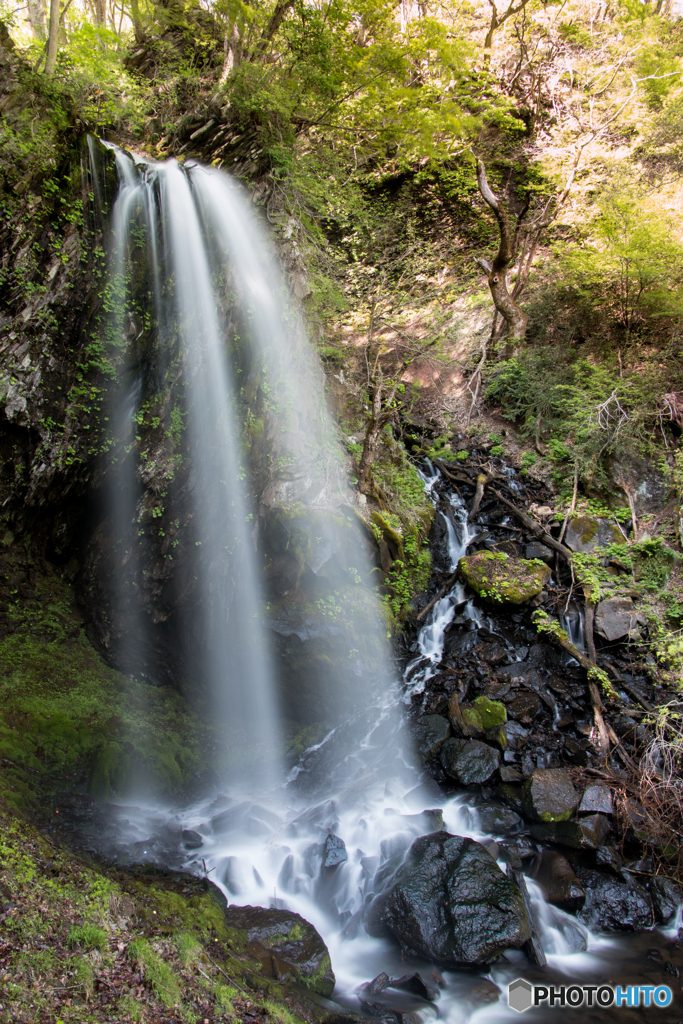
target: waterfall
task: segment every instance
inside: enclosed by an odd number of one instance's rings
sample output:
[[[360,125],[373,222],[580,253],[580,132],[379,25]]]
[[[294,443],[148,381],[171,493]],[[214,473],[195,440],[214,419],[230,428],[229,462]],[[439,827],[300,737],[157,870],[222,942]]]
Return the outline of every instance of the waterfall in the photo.
[[[225,779],[257,790],[283,783],[283,721],[291,717],[273,654],[274,635],[305,640],[322,632],[346,646],[345,680],[328,671],[327,716],[335,722],[352,709],[355,696],[381,695],[391,677],[379,625],[380,613],[368,581],[370,569],[356,523],[339,522],[338,505],[351,502],[334,427],[325,405],[323,377],[262,228],[242,189],[224,174],[199,166],[146,162],[105,143],[114,158],[120,186],[110,212],[111,238],[105,336],[118,380],[110,416],[113,440],[105,501],[113,553],[111,622],[108,640],[112,658],[124,671],[156,681],[196,680],[218,733]],[[278,562],[278,544],[313,571],[312,589],[295,613],[285,600],[272,602],[264,587],[263,562]],[[159,650],[164,643],[178,655],[159,668]],[[99,203],[106,191],[98,181],[91,142],[91,168]],[[149,444],[139,425],[151,422],[158,432]],[[177,544],[186,556],[178,567]]]

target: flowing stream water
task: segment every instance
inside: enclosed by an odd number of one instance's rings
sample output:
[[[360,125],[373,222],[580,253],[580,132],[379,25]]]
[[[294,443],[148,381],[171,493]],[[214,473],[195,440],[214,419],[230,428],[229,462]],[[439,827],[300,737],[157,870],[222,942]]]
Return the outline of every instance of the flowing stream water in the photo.
[[[292,416],[311,419],[312,429],[282,431],[291,471],[278,485],[284,501],[304,479],[310,505],[323,506],[345,490],[326,464],[316,466],[310,450],[334,437],[321,400],[311,405],[306,389],[319,388],[315,368],[303,348],[299,326],[293,328],[276,262],[242,193],[225,175],[196,166],[145,163],[115,149],[120,185],[112,217],[112,277],[119,282],[118,326],[129,339],[124,385],[115,420],[120,443],[129,443],[144,386],[136,345],[142,334],[124,279],[133,236],[143,225],[153,312],[157,327],[157,374],[179,358],[187,384],[187,427],[192,441],[196,546],[213,554],[196,565],[207,642],[203,667],[216,715],[258,743],[259,757],[233,768],[202,797],[180,808],[143,797],[109,805],[93,846],[111,858],[208,874],[233,904],[286,907],[299,913],[319,930],[330,951],[337,982],[334,999],[357,1009],[357,986],[384,971],[395,977],[415,968],[431,979],[434,965],[414,959],[407,965],[394,944],[367,936],[360,915],[378,871],[399,865],[415,838],[434,831],[435,809],[442,809],[445,830],[496,846],[480,828],[472,794],[446,798],[415,758],[404,703],[422,693],[442,662],[445,632],[453,624],[490,631],[491,625],[459,581],[434,605],[421,629],[403,681],[392,675],[387,654],[384,680],[364,706],[342,716],[322,741],[309,749],[286,778],[280,757],[278,693],[269,648],[246,471],[241,458],[234,373],[218,311],[222,299],[216,287],[228,277],[242,307],[258,358],[283,383]],[[481,972],[445,972],[435,1005],[397,992],[382,997],[395,1012],[418,1013],[414,1020],[498,1022],[516,1016],[506,1005],[506,984],[514,978],[629,982],[632,976],[647,977],[641,952],[654,941],[595,936],[569,915],[545,903],[538,886],[528,881],[548,968],[533,968],[521,952],[511,951],[504,960]],[[114,585],[114,618],[134,613],[121,596],[127,580],[138,577],[134,480],[122,469],[111,494],[119,547],[128,574]],[[451,571],[476,537],[462,500],[454,494],[443,512]],[[328,836],[340,836],[346,848],[333,872],[323,870]],[[590,1020],[650,1019],[647,1011],[583,1011]],[[426,493],[434,498],[440,472],[427,462],[422,472]],[[549,1010],[532,1011],[530,1017],[550,1020]],[[675,927],[659,940],[675,941]],[[669,1019],[660,1010],[651,1019]]]

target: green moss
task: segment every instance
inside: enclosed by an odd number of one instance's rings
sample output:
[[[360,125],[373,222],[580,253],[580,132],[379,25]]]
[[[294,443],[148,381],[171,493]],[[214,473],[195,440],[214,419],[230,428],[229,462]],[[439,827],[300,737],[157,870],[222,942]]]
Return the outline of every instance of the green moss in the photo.
[[[242,933],[228,928],[222,909],[212,895],[196,896],[187,899],[174,892],[169,892],[156,888],[152,893],[154,902],[159,914],[169,922],[170,930],[198,935],[206,939],[214,935],[224,942],[229,942],[232,947],[239,950],[246,948],[246,940]]]
[[[470,735],[476,735],[484,731],[483,721],[479,711],[472,707],[462,707],[462,713],[463,721]]]
[[[402,560],[404,556],[403,548],[404,546],[404,539],[399,526],[391,523],[388,517],[381,514],[377,511],[372,511],[371,516],[373,524],[379,529],[381,534],[395,545],[398,550],[398,558]]]
[[[458,564],[458,568],[463,579],[481,598],[492,603],[520,605],[540,593],[550,576],[550,569],[539,560],[512,559],[506,553],[485,551],[461,558]]]
[[[330,980],[331,964],[331,960],[327,952],[322,958],[319,965],[315,971],[307,975],[300,975],[300,981],[304,986],[312,991],[324,996],[330,996],[334,988],[334,982]]]
[[[128,948],[128,956],[133,961],[144,971],[144,977],[156,996],[168,1010],[180,1003],[180,988],[177,980],[171,968],[154,950],[149,942],[143,938],[139,938],[131,942]]]
[[[55,788],[83,788],[102,798],[125,793],[134,779],[144,778],[159,795],[177,793],[194,778],[192,773],[203,767],[206,729],[181,696],[167,687],[154,687],[121,675],[105,665],[82,631],[70,589],[59,577],[36,574],[35,597],[24,600],[15,599],[8,610],[11,631],[0,642],[0,754],[9,764],[9,771],[0,775],[0,789],[15,806],[46,804]]]
[[[476,698],[474,702],[474,706],[480,717],[484,730],[502,725],[507,721],[507,712],[505,706],[499,702],[482,695]]]
[[[576,517],[571,519],[571,526],[575,533],[579,535],[582,544],[589,544],[597,534],[599,529],[599,523],[591,516]]]

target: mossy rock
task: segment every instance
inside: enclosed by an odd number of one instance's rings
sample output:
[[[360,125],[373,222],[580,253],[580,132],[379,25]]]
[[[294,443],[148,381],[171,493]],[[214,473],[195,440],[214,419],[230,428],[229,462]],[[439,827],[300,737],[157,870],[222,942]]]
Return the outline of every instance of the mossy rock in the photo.
[[[282,981],[298,984],[321,996],[330,996],[334,990],[335,980],[329,953],[323,940],[315,928],[296,913],[285,910],[230,906],[224,913],[229,926],[243,934],[249,955],[260,961],[263,973],[267,976],[273,976]]]
[[[539,594],[550,578],[551,572],[548,566],[536,560],[531,561],[513,558],[502,552],[483,551],[460,559],[458,563],[459,572],[466,583],[481,599],[494,604],[520,605]]]
[[[623,544],[623,535],[616,524],[608,520],[596,518],[588,515],[576,516],[569,521],[565,537],[565,543],[573,551],[583,553],[591,553],[599,546],[606,546],[610,544]]]
[[[531,776],[522,786],[522,801],[526,815],[540,823],[564,822],[571,818],[579,802],[581,794],[573,785],[570,775],[563,769],[544,769],[536,768]]]
[[[484,727],[480,713],[475,707],[462,707],[462,718],[465,728],[466,735],[473,736],[481,735],[484,731]]]
[[[480,717],[484,730],[503,725],[507,720],[507,712],[505,707],[501,702],[493,700],[483,695],[476,698],[474,702],[474,706]]]

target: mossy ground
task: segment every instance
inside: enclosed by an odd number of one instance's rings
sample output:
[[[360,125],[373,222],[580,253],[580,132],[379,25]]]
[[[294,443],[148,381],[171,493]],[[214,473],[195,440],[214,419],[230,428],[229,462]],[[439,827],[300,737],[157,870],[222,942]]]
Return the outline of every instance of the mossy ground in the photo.
[[[296,1006],[275,981],[259,976],[259,964],[246,956],[241,934],[227,927],[220,904],[198,878],[166,875],[150,869],[125,871],[102,868],[81,859],[17,816],[0,800],[0,1023],[5,1024],[87,1024],[136,1021],[158,1024],[176,1022],[259,1021],[303,1021]]]
[[[0,607],[0,725],[0,791],[13,806],[47,807],[57,791],[81,789],[102,797],[124,793],[134,782],[162,795],[176,793],[192,784],[193,773],[205,768],[206,729],[178,694],[166,687],[153,687],[109,669],[87,638],[70,587],[47,562],[35,561],[14,545],[0,556],[0,579],[4,585]]]

